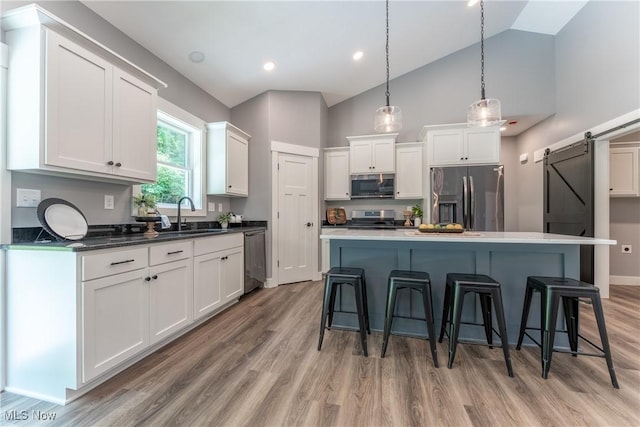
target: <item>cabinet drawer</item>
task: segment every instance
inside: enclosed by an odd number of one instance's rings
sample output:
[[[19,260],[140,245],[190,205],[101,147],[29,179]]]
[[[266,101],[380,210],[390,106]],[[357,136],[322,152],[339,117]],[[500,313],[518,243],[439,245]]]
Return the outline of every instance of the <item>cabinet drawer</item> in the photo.
[[[192,257],[193,240],[188,240],[187,241],[175,242],[159,245],[154,245],[150,247],[149,264],[151,266],[184,259]]]
[[[148,263],[148,255],[147,246],[135,249],[111,251],[82,256],[82,280],[85,281],[116,274],[135,270],[147,267]]]
[[[239,246],[243,246],[244,242],[244,233],[234,233],[226,235],[195,239],[194,246],[194,256],[200,255]]]

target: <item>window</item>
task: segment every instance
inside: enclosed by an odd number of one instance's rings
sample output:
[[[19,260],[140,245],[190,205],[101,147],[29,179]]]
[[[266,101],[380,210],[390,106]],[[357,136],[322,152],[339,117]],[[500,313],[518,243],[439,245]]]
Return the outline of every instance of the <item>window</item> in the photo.
[[[157,119],[157,179],[155,184],[145,184],[134,187],[134,195],[141,193],[155,195],[158,210],[162,213],[173,216],[177,214],[177,201],[184,196],[189,196],[193,201],[196,208],[195,213],[188,209],[183,209],[184,215],[205,216],[206,196],[204,190],[204,122],[196,117],[165,100],[159,99]]]

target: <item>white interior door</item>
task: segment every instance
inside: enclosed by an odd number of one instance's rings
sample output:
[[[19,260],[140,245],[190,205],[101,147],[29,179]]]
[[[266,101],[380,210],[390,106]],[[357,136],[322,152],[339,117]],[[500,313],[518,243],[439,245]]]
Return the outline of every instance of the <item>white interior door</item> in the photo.
[[[313,280],[317,262],[317,241],[315,237],[317,229],[314,197],[316,193],[313,188],[314,183],[313,174],[313,158],[306,156],[280,153],[278,157],[278,228],[278,275],[280,284]]]

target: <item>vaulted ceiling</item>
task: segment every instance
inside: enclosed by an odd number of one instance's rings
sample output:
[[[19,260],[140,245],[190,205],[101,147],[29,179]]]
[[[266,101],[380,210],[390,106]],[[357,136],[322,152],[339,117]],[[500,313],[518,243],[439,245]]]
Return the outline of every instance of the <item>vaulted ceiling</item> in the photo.
[[[267,90],[321,91],[329,107],[385,82],[385,1],[91,1],[82,2],[87,6],[227,106],[233,107]],[[390,26],[390,77],[397,77],[478,42],[480,38],[480,5],[470,6],[463,0],[439,1],[393,1],[389,4]],[[510,28],[555,35],[587,1],[510,1],[487,0],[485,7],[485,39]],[[265,71],[262,64],[272,60],[276,67],[271,71]],[[364,54],[357,62],[352,57],[357,50]]]

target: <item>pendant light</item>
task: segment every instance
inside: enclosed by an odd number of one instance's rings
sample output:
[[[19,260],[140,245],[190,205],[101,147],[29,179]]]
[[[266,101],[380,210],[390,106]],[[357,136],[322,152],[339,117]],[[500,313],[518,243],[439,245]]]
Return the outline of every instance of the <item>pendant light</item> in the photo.
[[[389,77],[389,0],[386,0],[386,93],[386,105],[377,109],[375,115],[374,128],[376,132],[393,132],[402,129],[402,116],[400,107],[396,106],[390,106]]]
[[[484,127],[496,124],[501,121],[501,112],[500,101],[497,99],[485,99],[485,93],[484,70],[484,0],[480,0],[481,20],[481,39],[480,43],[481,49],[481,99],[472,103],[467,110],[467,124],[471,127]]]

